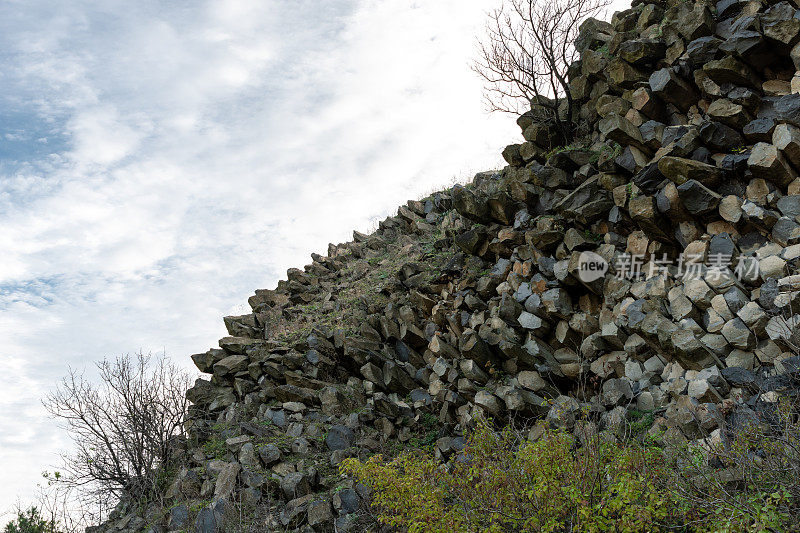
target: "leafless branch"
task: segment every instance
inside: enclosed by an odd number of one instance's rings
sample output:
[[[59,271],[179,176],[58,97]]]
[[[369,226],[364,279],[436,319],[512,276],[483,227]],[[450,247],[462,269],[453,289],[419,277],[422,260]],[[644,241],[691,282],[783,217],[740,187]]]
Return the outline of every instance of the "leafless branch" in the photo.
[[[137,501],[149,500],[158,496],[184,435],[184,424],[188,404],[184,393],[190,387],[188,374],[162,357],[139,354],[97,363],[99,379],[96,384],[74,369],[45,400],[44,404],[49,413],[61,422],[72,438],[74,449],[63,456],[65,468],[52,481],[77,491],[86,499],[106,508],[112,507],[118,500]]]
[[[528,110],[532,101],[545,108],[566,144],[574,137],[574,103],[569,90],[568,69],[579,56],[573,42],[578,38],[581,23],[611,3],[607,0],[503,0],[501,7],[489,13],[485,39],[478,43],[478,57],[471,68],[485,81],[485,95],[489,110],[520,114]]]

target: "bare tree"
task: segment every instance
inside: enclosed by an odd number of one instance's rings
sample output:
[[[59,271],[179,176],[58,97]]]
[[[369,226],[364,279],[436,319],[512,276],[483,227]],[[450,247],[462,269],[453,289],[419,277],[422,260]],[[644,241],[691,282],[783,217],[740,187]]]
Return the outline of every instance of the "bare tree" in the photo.
[[[574,45],[581,23],[611,3],[607,0],[502,0],[502,6],[489,13],[486,38],[479,43],[479,55],[472,68],[485,82],[485,97],[490,110],[519,114],[526,111],[532,103],[541,106],[555,125],[564,143],[569,143],[574,138],[574,102],[569,90],[568,70],[579,54]]]
[[[45,400],[44,405],[51,415],[63,423],[74,444],[74,452],[64,455],[64,471],[51,476],[57,482],[74,489],[84,498],[107,509],[120,501],[149,501],[159,495],[166,480],[165,475],[173,465],[184,434],[184,424],[188,404],[184,394],[190,385],[189,374],[163,358],[140,354],[133,356],[124,356],[111,361],[105,360],[97,364],[99,379],[96,384],[73,370]]]

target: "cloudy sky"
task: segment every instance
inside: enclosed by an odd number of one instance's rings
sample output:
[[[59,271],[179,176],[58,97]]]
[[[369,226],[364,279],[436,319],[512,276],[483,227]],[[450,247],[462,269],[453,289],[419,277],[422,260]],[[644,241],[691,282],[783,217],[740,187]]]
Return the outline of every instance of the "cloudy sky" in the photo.
[[[353,228],[364,232],[406,200],[501,164],[500,149],[519,137],[512,117],[484,113],[480,84],[467,66],[488,5],[485,0],[279,0],[206,2],[194,1],[74,1],[2,0],[0,4],[0,355],[0,511],[30,497],[42,471],[57,463],[57,451],[66,446],[63,434],[44,413],[39,400],[70,367],[82,368],[99,358],[137,351],[162,351],[188,365],[188,355],[211,348],[224,333],[221,316],[245,311],[247,297],[257,288],[272,288],[288,267],[307,264],[310,252],[325,252],[328,243],[348,241]]]

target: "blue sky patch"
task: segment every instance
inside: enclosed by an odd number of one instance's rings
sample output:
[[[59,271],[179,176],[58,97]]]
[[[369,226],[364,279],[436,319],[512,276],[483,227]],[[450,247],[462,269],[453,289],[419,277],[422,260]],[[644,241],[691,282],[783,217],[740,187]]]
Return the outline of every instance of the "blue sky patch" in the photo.
[[[45,118],[34,112],[22,110],[21,111],[7,109],[0,109],[0,161],[7,163],[30,163],[37,160],[45,159],[52,154],[60,153],[68,149],[69,140],[63,131],[63,122]]]

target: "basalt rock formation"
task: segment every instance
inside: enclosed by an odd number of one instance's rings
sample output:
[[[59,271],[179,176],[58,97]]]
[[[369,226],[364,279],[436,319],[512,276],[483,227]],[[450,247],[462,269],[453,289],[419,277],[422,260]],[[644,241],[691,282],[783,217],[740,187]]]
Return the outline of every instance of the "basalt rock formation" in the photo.
[[[164,497],[172,506],[153,508],[147,517],[127,513],[124,505],[100,531],[234,531],[225,518],[247,508],[263,530],[361,531],[357,517],[370,491],[339,475],[337,466],[345,457],[366,457],[408,446],[429,447],[444,461],[457,456],[464,446],[464,432],[479,418],[535,420],[576,431],[613,431],[633,409],[655,413],[653,428],[678,441],[720,441],[730,426],[754,414],[786,391],[789,376],[800,371],[796,349],[800,324],[800,16],[796,3],[743,0],[710,2],[635,0],[631,9],[615,13],[609,22],[587,20],[577,44],[582,56],[570,69],[570,91],[580,110],[574,120],[586,135],[569,146],[553,147],[554,129],[535,105],[518,119],[524,141],[502,151],[508,167],[403,206],[371,235],[356,233],[351,243],[332,245],[303,269],[291,269],[274,290],[259,290],[248,300],[253,312],[223,319],[230,335],[208,352],[191,356],[204,377],[187,393],[192,405],[185,464]],[[608,270],[598,277],[585,272],[588,257]]]

